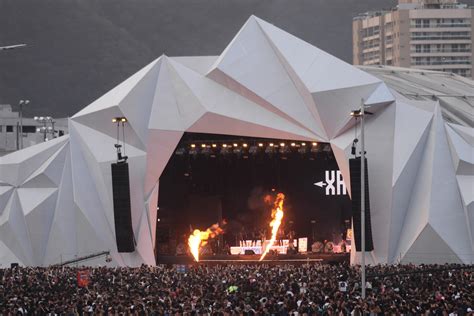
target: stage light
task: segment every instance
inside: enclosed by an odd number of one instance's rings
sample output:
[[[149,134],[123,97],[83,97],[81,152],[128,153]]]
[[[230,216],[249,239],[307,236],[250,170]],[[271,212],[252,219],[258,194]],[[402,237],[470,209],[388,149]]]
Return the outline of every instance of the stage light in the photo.
[[[202,148],[201,152],[202,154],[207,155],[211,154],[211,150],[208,146],[207,148],[204,144],[203,150]]]
[[[319,144],[317,142],[313,142],[312,145],[313,146],[317,146]]]
[[[248,146],[245,142],[243,145],[244,148],[247,148]]]
[[[217,147],[217,144],[212,144],[212,147],[215,148]]]
[[[283,143],[280,143],[280,146],[283,147],[285,146],[285,143],[281,142]]]
[[[238,144],[236,143],[233,144],[234,147],[238,147]]]
[[[196,148],[196,144],[191,144],[190,146],[191,148],[189,150],[189,154],[193,155],[197,155],[198,151],[197,146]]]
[[[266,147],[265,152],[267,154],[273,154],[274,149],[273,144],[268,144],[270,145]]]
[[[354,117],[358,117],[361,116],[361,111],[359,110],[355,110],[351,111],[350,115]]]
[[[203,148],[206,148],[206,144],[201,144],[202,149]]]
[[[252,146],[250,146],[249,149],[249,153],[252,154],[256,154],[258,151],[258,147],[254,145]]]
[[[272,147],[275,145],[272,143],[270,143],[269,146]]]
[[[186,153],[186,149],[182,147],[178,148],[177,149],[175,152],[176,155],[180,155],[180,156],[185,154]]]
[[[303,142],[302,144],[301,142],[301,146],[306,146],[306,143]]]
[[[302,154],[306,154],[307,150],[308,149],[304,146],[303,146],[299,148],[298,149],[298,153]]]
[[[258,145],[259,147],[263,147],[263,143],[259,143]]]
[[[291,147],[295,147],[297,145],[295,143],[291,143]]]
[[[281,154],[285,154],[290,152],[290,148],[285,146],[281,146],[279,149],[279,151]]]
[[[124,123],[128,121],[126,118],[127,117],[114,117],[112,120],[113,123],[117,123],[120,122]],[[47,117],[44,119],[49,120],[51,119],[51,117]],[[42,117],[39,118],[42,119]]]
[[[220,152],[221,154],[225,154],[224,155],[229,153],[229,148],[226,147],[229,147],[225,144],[223,144],[223,145]]]

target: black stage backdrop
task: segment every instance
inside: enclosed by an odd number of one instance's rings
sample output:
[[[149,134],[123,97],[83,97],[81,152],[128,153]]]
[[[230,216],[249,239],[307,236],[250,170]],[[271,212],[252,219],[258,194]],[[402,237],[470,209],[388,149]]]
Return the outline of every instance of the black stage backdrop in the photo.
[[[299,237],[311,237],[314,225],[317,240],[338,240],[345,229],[345,221],[350,219],[351,205],[349,195],[326,195],[326,189],[313,184],[325,180],[326,171],[338,170],[337,162],[331,152],[320,152],[315,154],[302,155],[297,153],[286,155],[286,160],[277,155],[248,155],[247,159],[234,154],[223,155],[217,154],[215,158],[199,154],[195,156],[187,154],[181,155],[173,155],[160,178],[158,219],[160,219],[159,225],[172,240],[176,239],[181,240],[193,228],[205,229],[218,221],[220,212],[228,222],[226,240],[233,245],[233,235],[243,227],[248,230],[269,225],[271,208],[263,201],[264,195],[282,192],[286,195],[284,225],[288,228],[293,227]],[[158,231],[158,238],[164,233]],[[310,224],[313,219],[317,224]]]

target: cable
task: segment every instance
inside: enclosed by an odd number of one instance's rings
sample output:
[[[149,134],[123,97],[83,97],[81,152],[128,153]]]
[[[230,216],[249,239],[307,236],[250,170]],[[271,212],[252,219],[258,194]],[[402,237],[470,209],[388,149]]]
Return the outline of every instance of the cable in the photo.
[[[123,155],[126,156],[125,145],[125,122],[122,122],[122,132],[123,140],[122,138],[123,144]]]
[[[356,120],[354,131],[355,129],[355,134],[351,149],[351,154],[356,157],[357,157],[356,144],[358,143],[357,132],[358,117],[355,117],[355,121]]]
[[[116,143],[119,144],[119,130],[120,124],[121,123],[117,122],[117,132]]]

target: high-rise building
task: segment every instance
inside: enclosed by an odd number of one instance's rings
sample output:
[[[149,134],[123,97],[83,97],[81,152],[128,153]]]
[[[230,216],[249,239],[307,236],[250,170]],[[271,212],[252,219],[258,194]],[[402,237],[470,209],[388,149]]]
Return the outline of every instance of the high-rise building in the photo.
[[[474,78],[473,66],[474,60],[472,45],[474,41],[474,8],[460,3],[456,0],[399,0],[398,5],[395,9],[370,12],[361,14],[353,19],[353,64],[358,65],[389,65],[422,69],[452,72],[467,77]]]

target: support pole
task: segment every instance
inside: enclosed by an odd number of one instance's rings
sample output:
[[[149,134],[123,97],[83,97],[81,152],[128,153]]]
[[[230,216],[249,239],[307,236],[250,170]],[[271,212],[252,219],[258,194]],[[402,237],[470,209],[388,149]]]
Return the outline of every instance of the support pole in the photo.
[[[19,113],[20,125],[20,145],[20,149],[23,149],[23,102],[20,102],[20,109]]]
[[[16,150],[19,150],[20,148],[20,136],[19,132],[20,128],[19,122],[17,122],[16,129]]]
[[[364,126],[365,116],[365,109],[364,98],[361,101],[361,157],[361,288],[362,294],[361,292],[362,299],[366,299],[366,274],[365,251],[365,189],[365,134]]]

